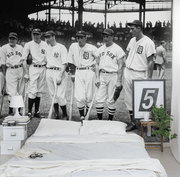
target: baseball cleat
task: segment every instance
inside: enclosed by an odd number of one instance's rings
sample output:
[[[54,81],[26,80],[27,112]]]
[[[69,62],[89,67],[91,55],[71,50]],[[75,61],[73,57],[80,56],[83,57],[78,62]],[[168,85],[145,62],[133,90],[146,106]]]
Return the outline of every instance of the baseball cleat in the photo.
[[[34,114],[34,117],[39,118],[45,118],[45,116],[40,114],[39,112],[38,112]]]
[[[68,116],[66,115],[62,117],[62,120],[69,120]]]
[[[33,117],[32,113],[28,112],[30,113],[27,114],[30,119],[34,118]]]
[[[135,129],[137,129],[136,124],[132,122],[128,127],[127,125],[126,132],[129,132]]]
[[[54,117],[54,119],[60,119],[60,117],[57,113]]]

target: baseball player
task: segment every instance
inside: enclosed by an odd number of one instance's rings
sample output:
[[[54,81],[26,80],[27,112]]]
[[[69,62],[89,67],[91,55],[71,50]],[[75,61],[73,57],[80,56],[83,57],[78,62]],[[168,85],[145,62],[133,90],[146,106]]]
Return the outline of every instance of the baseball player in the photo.
[[[26,69],[26,74],[27,74],[29,78],[28,93],[28,115],[31,119],[33,117],[32,113],[32,109],[35,102],[35,110],[34,117],[41,118],[45,117],[44,116],[40,114],[39,108],[40,104],[40,99],[42,95],[43,90],[46,83],[46,63],[47,63],[46,59],[46,55],[47,43],[41,40],[41,30],[39,29],[33,29],[32,32],[32,41],[29,42],[25,44],[23,52],[23,58],[27,60],[29,54],[31,54],[32,59],[32,63]]]
[[[96,106],[97,116],[99,120],[102,120],[103,116],[104,104],[105,101],[107,101],[108,112],[109,116],[108,120],[113,120],[116,108],[116,101],[122,89],[122,83],[123,65],[123,61],[125,54],[121,47],[114,43],[113,41],[114,31],[111,29],[105,29],[102,34],[103,36],[104,45],[99,48],[96,53],[97,59],[97,83],[99,87],[96,97]],[[114,95],[115,91],[116,90],[117,90],[119,94],[118,95]]]
[[[94,69],[95,69],[95,53],[97,49],[96,47],[91,44],[86,43],[87,38],[86,33],[85,31],[78,31],[76,34],[76,38],[77,42],[72,44],[71,45],[69,49],[68,58],[68,63],[74,64],[76,66],[75,79],[75,96],[77,103],[77,107],[78,107],[81,119],[83,119],[87,112],[93,96],[95,89],[95,83],[96,77]],[[86,111],[85,113],[85,109],[86,107]]]
[[[9,34],[9,43],[2,46],[1,50],[2,50],[1,60],[3,67],[7,70],[5,71],[6,83],[6,90],[8,95],[9,104],[12,96],[19,95],[23,95],[24,87],[25,86],[24,71],[23,66],[24,60],[22,57],[23,52],[23,48],[22,46],[17,44],[18,38],[18,34],[13,32]],[[9,115],[12,115],[13,113],[13,108],[10,108],[9,106]],[[19,110],[20,112],[20,107]]]
[[[163,79],[165,72],[165,64],[167,63],[166,56],[166,51],[165,47],[166,43],[165,41],[161,41],[160,44],[156,49],[156,57],[155,62],[157,69],[157,75],[159,79]]]
[[[0,47],[0,96],[1,98],[2,94],[5,82],[5,77],[4,76],[5,72],[3,71],[2,62],[2,51]]]
[[[142,22],[138,20],[135,20],[127,25],[130,27],[130,34],[131,32],[133,38],[130,41],[126,49],[127,51],[127,58],[125,62],[126,68],[125,66],[124,73],[124,81],[125,99],[125,103],[130,115],[131,120],[131,124],[127,127],[127,131],[130,131],[137,128],[134,119],[133,121],[132,106],[132,80],[137,79],[137,80],[150,79],[152,78],[153,66],[153,61],[154,55],[156,52],[154,42],[148,37],[143,34],[142,29]]]
[[[57,87],[56,97],[54,103],[55,115],[55,119],[59,119],[59,104],[61,108],[63,115],[63,119],[68,120],[67,113],[66,105],[67,103],[65,96],[67,84],[67,78],[68,76],[66,71],[65,73],[66,68],[67,56],[67,50],[64,45],[61,44],[56,42],[55,35],[56,34],[52,31],[47,31],[44,36],[46,40],[49,45],[47,48],[47,64],[46,79],[50,94],[52,99],[55,92],[55,87]]]

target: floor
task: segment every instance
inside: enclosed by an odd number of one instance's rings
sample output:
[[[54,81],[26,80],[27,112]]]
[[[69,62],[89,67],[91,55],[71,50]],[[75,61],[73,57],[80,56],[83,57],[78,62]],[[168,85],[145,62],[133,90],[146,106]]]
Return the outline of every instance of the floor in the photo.
[[[159,150],[148,149],[147,151],[150,157],[153,158],[159,159],[161,163],[165,169],[168,176],[169,177],[180,177],[180,164],[176,161],[171,152],[171,149],[169,147],[165,147],[164,150],[164,152],[162,152]],[[13,155],[0,155],[0,164],[2,164],[9,160],[12,156]]]

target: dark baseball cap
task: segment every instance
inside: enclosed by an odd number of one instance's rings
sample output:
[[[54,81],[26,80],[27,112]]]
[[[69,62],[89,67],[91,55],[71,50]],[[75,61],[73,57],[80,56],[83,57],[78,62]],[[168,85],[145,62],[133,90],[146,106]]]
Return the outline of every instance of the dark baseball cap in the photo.
[[[139,20],[135,20],[132,22],[127,23],[128,27],[129,26],[133,25],[142,27],[142,22]]]
[[[105,29],[102,33],[103,35],[107,35],[112,36],[114,35],[114,31],[111,29]]]
[[[9,38],[13,38],[18,39],[18,37],[17,33],[13,32],[9,33]]]
[[[34,34],[41,34],[41,30],[37,28],[35,29],[33,29],[32,32]]]
[[[54,36],[55,34],[55,32],[51,30],[49,31],[47,31],[44,35],[44,37],[50,36]]]
[[[76,33],[76,37],[86,37],[86,32],[84,31],[79,31]]]

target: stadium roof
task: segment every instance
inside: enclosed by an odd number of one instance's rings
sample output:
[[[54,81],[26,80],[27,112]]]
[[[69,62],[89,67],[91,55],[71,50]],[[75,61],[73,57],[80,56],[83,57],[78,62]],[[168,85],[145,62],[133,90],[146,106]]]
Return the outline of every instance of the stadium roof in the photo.
[[[74,10],[78,10],[78,0],[27,0],[4,0],[1,2],[0,11],[0,15],[4,17],[12,17],[23,18],[32,13],[33,13],[48,9],[49,7],[57,9],[63,9],[72,10],[72,1],[74,1]],[[148,10],[152,10],[150,11],[157,10],[155,11],[162,10],[167,10],[171,8],[171,0],[88,0],[83,0],[83,11],[100,12],[104,12],[105,6],[104,7],[105,1],[107,2],[107,11],[110,12],[117,12],[124,11],[129,12],[134,11],[138,11],[140,1],[141,2],[146,2],[147,11]]]

